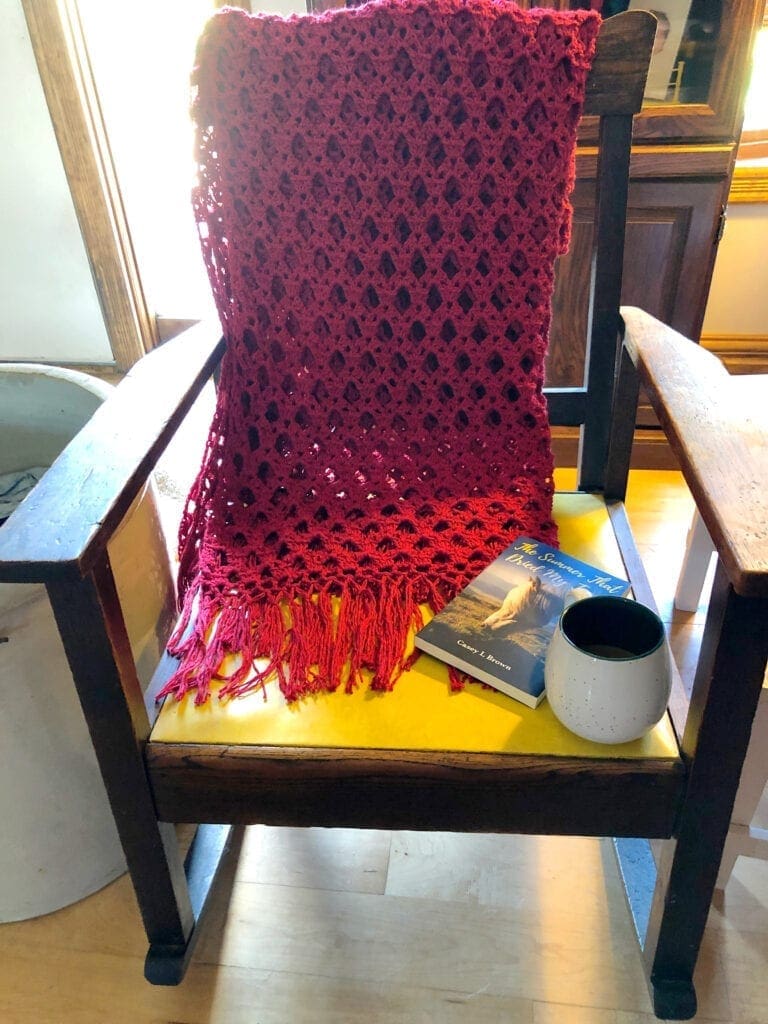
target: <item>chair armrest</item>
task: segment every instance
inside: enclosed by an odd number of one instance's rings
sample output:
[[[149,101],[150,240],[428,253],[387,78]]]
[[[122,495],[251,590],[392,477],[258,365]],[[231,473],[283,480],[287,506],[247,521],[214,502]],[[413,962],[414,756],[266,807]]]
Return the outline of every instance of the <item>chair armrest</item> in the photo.
[[[768,596],[768,377],[763,395],[758,395],[755,378],[731,376],[716,357],[648,314],[631,306],[621,309],[625,324],[624,343],[672,448],[734,590],[743,597]]]
[[[121,521],[154,466],[223,354],[224,344],[218,324],[199,323],[153,351],[136,364],[54,463],[0,531],[0,582],[45,582],[87,572]]]

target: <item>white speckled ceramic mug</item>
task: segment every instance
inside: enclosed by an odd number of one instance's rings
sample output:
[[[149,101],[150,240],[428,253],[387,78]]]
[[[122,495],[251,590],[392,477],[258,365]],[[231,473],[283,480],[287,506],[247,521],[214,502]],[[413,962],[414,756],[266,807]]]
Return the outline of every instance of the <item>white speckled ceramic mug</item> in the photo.
[[[581,737],[601,743],[620,743],[639,738],[660,720],[666,711],[671,685],[669,655],[662,621],[649,608],[630,599],[605,596],[586,598],[567,607],[561,616],[548,651],[545,667],[546,694],[555,716],[570,730]]]

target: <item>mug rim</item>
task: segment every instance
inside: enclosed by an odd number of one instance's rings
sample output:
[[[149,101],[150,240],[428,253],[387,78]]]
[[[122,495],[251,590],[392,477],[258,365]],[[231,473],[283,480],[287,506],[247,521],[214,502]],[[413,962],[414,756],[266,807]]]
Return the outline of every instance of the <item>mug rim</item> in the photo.
[[[560,615],[558,625],[558,630],[563,640],[575,651],[582,655],[597,660],[612,663],[620,663],[638,661],[645,659],[658,651],[666,641],[666,632],[660,616],[651,608],[633,598],[610,595],[592,595],[574,602],[563,610]],[[624,657],[613,657],[593,653],[580,646],[569,637],[563,626],[563,621],[570,611],[582,604],[608,603],[624,606],[630,605],[641,610],[641,614],[645,614],[651,617],[655,625],[659,627],[660,636],[655,644],[638,654],[628,654]]]

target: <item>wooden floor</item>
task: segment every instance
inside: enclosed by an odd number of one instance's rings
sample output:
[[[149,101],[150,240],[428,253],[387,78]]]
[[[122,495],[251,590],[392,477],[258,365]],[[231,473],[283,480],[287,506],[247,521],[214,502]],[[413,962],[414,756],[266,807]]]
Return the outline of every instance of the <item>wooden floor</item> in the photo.
[[[231,865],[232,899],[217,902],[185,982],[178,989],[153,989],[142,980],[144,940],[130,886],[125,877],[75,906],[30,922],[0,926],[0,1023],[15,1024],[395,1024],[648,1024],[653,1018],[638,955],[609,843],[593,839],[303,831],[251,828]],[[740,859],[727,890],[712,909],[698,972],[699,1020],[762,1024],[768,1021],[768,863]],[[704,615],[672,615],[672,596],[692,505],[678,475],[638,473],[627,505],[655,584],[658,601],[688,675]]]

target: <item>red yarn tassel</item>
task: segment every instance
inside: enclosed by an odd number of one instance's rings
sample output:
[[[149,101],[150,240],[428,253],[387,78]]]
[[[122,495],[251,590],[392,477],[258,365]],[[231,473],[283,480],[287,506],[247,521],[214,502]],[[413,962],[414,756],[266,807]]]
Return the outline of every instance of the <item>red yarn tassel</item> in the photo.
[[[294,595],[286,601],[261,600],[250,605],[245,602],[220,607],[211,599],[187,595],[182,616],[169,646],[169,652],[180,659],[179,668],[160,693],[158,700],[172,693],[178,700],[194,689],[196,705],[207,701],[213,680],[223,682],[217,693],[221,699],[243,696],[275,679],[288,702],[311,693],[336,690],[341,684],[349,693],[364,681],[364,672],[371,673],[370,688],[377,691],[391,691],[398,677],[415,662],[418,652],[407,654],[410,631],[424,624],[415,585],[404,588],[396,581],[384,581],[378,586],[345,593],[334,599],[329,591],[309,596]],[[234,659],[234,666],[224,669],[227,658]]]

